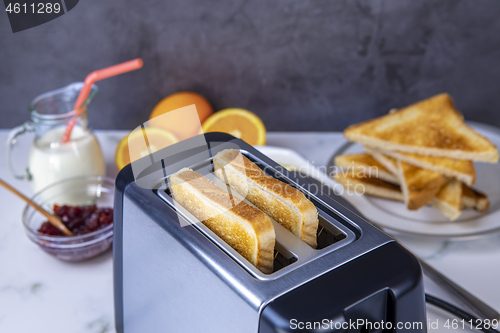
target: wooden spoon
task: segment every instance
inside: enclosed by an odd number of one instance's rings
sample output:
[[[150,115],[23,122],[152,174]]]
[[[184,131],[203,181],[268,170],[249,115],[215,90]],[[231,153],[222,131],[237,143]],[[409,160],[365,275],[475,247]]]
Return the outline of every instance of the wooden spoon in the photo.
[[[37,211],[47,218],[50,223],[57,228],[67,236],[72,236],[73,234],[62,222],[58,217],[51,214],[18,191],[11,186],[0,179],[0,185],[4,187],[12,193],[16,195],[23,200]]]

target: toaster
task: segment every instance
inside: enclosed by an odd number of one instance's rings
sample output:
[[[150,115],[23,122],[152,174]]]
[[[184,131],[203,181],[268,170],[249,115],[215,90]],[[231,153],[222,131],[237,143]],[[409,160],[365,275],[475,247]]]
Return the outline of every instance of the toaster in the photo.
[[[425,298],[421,268],[416,258],[393,239],[369,223],[340,197],[324,192],[321,187],[286,169],[243,141],[225,133],[207,133],[172,145],[143,158],[122,169],[116,179],[115,192],[113,253],[114,271],[115,324],[118,333],[201,332],[205,333],[338,332],[426,332]],[[227,148],[237,149],[271,176],[300,190],[313,202],[318,211],[319,225],[317,234],[318,246],[313,249],[279,224],[274,222],[276,241],[273,272],[269,274],[262,273],[176,203],[170,194],[168,176],[186,166],[209,177],[213,177],[212,156]]]

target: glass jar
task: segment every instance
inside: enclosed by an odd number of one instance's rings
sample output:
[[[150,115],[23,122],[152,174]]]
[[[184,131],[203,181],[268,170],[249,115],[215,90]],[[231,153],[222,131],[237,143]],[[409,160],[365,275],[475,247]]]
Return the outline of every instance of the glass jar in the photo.
[[[7,140],[7,163],[15,178],[29,180],[34,191],[37,192],[55,182],[72,177],[91,175],[105,176],[105,161],[97,139],[87,125],[87,111],[90,102],[97,92],[97,86],[93,86],[88,97],[78,111],[72,108],[84,83],[73,83],[63,88],[40,95],[33,100],[29,107],[31,120],[11,130]],[[19,172],[14,165],[12,157],[13,148],[19,136],[31,132],[35,132],[35,138],[29,153],[28,168],[23,172]],[[61,144],[62,135],[68,121],[72,120],[80,111],[84,111],[78,115],[77,122],[71,134],[70,141]]]

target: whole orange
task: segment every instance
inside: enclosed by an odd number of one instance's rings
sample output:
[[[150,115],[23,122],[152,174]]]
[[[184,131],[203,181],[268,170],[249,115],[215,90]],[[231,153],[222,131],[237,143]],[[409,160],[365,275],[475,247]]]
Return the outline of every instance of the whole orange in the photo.
[[[201,95],[191,92],[177,92],[165,98],[156,105],[149,118],[149,127],[153,127],[165,129],[175,134],[181,140],[187,139],[199,133],[200,126],[213,112],[213,108],[207,100]],[[187,112],[169,112],[194,104],[196,107],[197,115]],[[163,116],[168,113],[170,114]]]

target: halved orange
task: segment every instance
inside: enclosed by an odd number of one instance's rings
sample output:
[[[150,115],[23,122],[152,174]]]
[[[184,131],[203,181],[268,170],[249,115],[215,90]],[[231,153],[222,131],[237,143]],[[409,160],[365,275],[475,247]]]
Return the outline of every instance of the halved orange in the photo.
[[[262,121],[258,116],[251,112],[240,108],[228,108],[215,113],[206,120],[202,125],[202,132],[221,132],[228,133],[252,145],[264,145],[266,141],[266,129]]]
[[[201,95],[191,92],[177,92],[165,98],[156,105],[149,118],[149,127],[155,127],[165,129],[173,133],[181,140],[183,140],[198,134],[201,125],[213,112],[213,108],[207,100]],[[193,104],[196,106],[198,116],[191,117],[191,115],[184,113],[173,113],[167,117],[158,117],[164,114]]]
[[[179,141],[177,137],[172,133],[166,130],[148,127],[143,129],[140,128],[133,131],[123,138],[122,138],[117,147],[115,154],[115,163],[119,171],[125,166],[138,159],[166,147]]]

